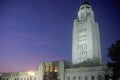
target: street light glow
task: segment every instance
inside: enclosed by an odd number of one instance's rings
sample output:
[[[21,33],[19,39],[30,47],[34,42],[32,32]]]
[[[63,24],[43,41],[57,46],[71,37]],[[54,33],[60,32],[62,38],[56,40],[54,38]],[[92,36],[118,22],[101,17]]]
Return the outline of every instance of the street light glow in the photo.
[[[30,71],[29,70],[28,75],[33,76],[34,76],[34,72]]]

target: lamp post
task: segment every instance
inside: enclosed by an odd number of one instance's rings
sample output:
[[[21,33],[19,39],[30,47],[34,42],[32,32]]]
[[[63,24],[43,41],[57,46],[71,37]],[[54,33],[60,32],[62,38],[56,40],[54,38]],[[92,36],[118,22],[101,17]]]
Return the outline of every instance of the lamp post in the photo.
[[[32,80],[32,76],[34,76],[34,72],[29,71],[28,74],[30,76],[30,80]]]

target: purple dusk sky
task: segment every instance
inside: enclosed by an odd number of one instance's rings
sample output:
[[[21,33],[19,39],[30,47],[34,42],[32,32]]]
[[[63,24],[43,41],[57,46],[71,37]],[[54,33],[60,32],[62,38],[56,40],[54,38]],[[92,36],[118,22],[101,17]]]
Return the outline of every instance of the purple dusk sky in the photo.
[[[66,60],[71,61],[72,36],[73,19],[77,18],[77,13],[81,4],[83,0],[0,0],[0,72],[10,72],[21,71],[25,71],[33,69],[37,69],[38,65],[42,62],[49,61]],[[102,55],[103,61],[104,63],[110,60],[107,57],[107,48],[114,42],[119,39],[120,39],[120,1],[118,0],[87,0],[91,5],[94,11],[96,20],[98,22],[100,31],[101,43]]]

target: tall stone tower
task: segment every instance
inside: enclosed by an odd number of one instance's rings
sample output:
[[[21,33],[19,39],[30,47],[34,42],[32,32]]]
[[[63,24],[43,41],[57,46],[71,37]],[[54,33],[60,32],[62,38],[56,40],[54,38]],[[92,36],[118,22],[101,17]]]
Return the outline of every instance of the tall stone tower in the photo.
[[[81,5],[79,10],[78,13],[78,18],[74,20],[73,28],[72,39],[72,63],[74,64],[78,64],[86,61],[90,61],[94,63],[100,64],[102,63],[101,56],[100,38],[99,33],[98,25],[94,18],[94,13],[91,6],[88,2],[84,1]]]

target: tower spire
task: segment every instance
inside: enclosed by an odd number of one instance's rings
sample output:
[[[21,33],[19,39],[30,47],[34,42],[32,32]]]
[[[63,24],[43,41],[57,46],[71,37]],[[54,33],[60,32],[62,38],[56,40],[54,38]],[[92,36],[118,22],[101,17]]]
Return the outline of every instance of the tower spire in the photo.
[[[83,0],[82,4],[80,5],[88,4],[86,5],[91,5],[86,1],[88,0]]]
[[[83,0],[83,2],[87,2],[87,0]]]

